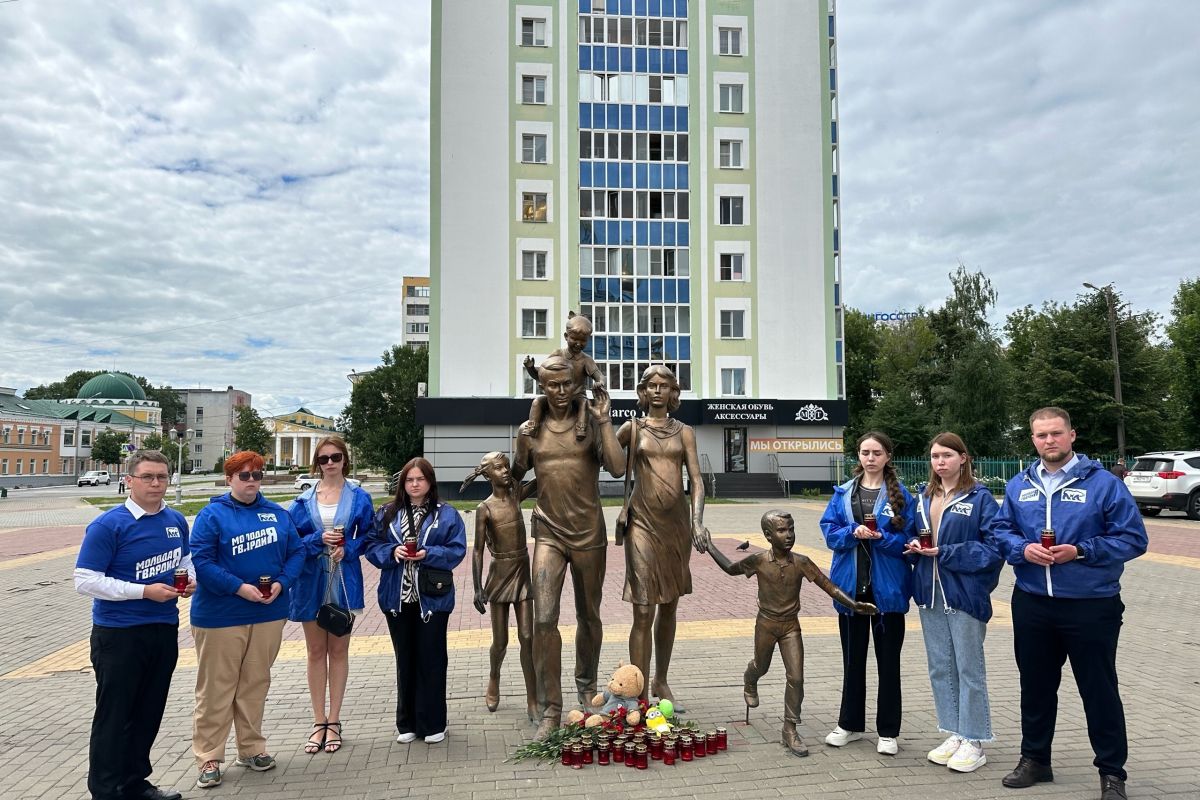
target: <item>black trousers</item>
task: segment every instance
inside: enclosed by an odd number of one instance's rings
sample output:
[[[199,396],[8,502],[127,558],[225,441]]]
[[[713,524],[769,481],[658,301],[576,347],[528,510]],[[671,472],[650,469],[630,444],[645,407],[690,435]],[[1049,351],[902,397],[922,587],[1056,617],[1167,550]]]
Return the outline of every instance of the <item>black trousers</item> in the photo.
[[[865,732],[866,672],[868,641],[873,638],[878,676],[876,731],[880,737],[895,738],[900,733],[902,710],[900,656],[905,632],[905,615],[893,612],[872,616],[839,614],[838,619],[844,671],[841,703],[838,724],[844,731]]]
[[[94,625],[91,634],[91,659],[97,683],[96,706],[90,737],[88,788],[94,800],[122,800],[151,786],[147,779],[151,774],[150,750],[158,733],[178,655],[178,627],[172,624],[148,624],[126,628]]]
[[[1115,660],[1124,607],[1120,596],[1090,599],[1066,599],[1035,595],[1015,588],[1012,599],[1012,613],[1016,660],[1020,673],[1022,738],[1021,755],[1044,765],[1050,765],[1057,713],[1059,690],[1064,662],[1069,658],[1084,709],[1089,738],[1095,755],[1094,764],[1101,774],[1126,779],[1125,765],[1128,752],[1125,718],[1119,692]]]
[[[433,612],[428,622],[422,621],[418,604],[403,603],[399,615],[384,610],[397,662],[397,698],[396,725],[398,733],[414,733],[421,737],[443,732],[447,727],[446,678],[448,666],[447,637],[449,612]]]

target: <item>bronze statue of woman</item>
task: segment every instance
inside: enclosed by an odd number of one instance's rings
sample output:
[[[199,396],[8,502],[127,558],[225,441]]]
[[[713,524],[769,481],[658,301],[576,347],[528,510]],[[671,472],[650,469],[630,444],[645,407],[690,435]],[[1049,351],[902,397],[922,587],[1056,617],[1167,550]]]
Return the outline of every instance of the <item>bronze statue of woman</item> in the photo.
[[[679,597],[692,592],[689,545],[704,553],[710,541],[703,524],[704,492],[693,428],[667,415],[680,407],[680,386],[672,370],[658,364],[645,370],[638,385],[639,407],[648,415],[623,424],[616,437],[625,450],[634,473],[633,490],[622,513],[624,536],[618,527],[617,545],[625,548],[626,575],[623,599],[633,604],[633,623],[629,639],[629,661],[653,679],[647,681],[642,697],[654,696],[676,702],[667,678],[676,630],[676,614]],[[683,486],[682,470],[686,468],[691,488],[690,505]],[[654,673],[649,672],[652,640],[655,664]]]

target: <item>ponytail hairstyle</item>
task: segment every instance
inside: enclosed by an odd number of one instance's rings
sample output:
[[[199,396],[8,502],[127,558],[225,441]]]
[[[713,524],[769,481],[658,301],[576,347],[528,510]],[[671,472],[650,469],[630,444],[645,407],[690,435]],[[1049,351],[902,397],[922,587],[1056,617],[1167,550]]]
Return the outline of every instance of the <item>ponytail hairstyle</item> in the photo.
[[[855,450],[856,454],[867,440],[874,440],[882,446],[888,458],[882,472],[889,503],[893,513],[893,517],[890,523],[893,528],[903,529],[904,525],[901,515],[906,503],[901,488],[897,473],[892,462],[892,457],[894,450],[894,445],[890,437],[880,431],[868,431],[857,439]],[[851,471],[854,477],[861,476],[864,471],[860,461]]]
[[[508,465],[508,459],[506,455],[498,451],[491,451],[482,456],[478,465],[471,473],[467,475],[460,488],[460,494],[477,478],[485,474],[489,466],[494,463],[501,462],[507,467]]]
[[[937,445],[955,451],[963,457],[964,461],[954,489],[954,493],[963,493],[974,487],[976,481],[973,471],[973,461],[967,450],[965,443],[960,436],[952,432],[942,432],[933,438],[927,450],[931,450],[932,446]],[[941,479],[933,470],[931,465],[929,481],[923,494],[931,497],[935,486],[941,488]]]

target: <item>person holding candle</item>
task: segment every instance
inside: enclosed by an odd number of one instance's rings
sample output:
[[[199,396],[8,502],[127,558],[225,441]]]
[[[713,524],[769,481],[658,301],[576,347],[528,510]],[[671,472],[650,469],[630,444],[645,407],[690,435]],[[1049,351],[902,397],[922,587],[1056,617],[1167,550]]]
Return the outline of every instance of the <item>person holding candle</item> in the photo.
[[[96,705],[91,731],[87,785],[93,800],[181,800],[181,793],[161,790],[148,781],[152,771],[149,753],[160,727],[178,654],[178,597],[191,597],[196,585],[190,578],[189,528],[183,515],[162,502],[169,480],[169,461],[158,451],[137,451],[129,458],[124,479],[130,494],[123,504],[103,513],[87,526],[73,575],[77,592],[92,598],[91,662],[96,680]]]
[[[342,745],[341,709],[348,679],[350,635],[336,636],[322,628],[316,622],[318,611],[324,602],[335,602],[359,616],[364,608],[363,579],[359,555],[374,521],[374,509],[369,492],[346,481],[350,466],[349,451],[343,438],[333,435],[321,439],[315,447],[312,470],[321,480],[297,497],[288,511],[305,549],[304,568],[291,592],[288,618],[303,625],[307,655],[307,677],[314,718],[313,732],[303,746],[304,752],[311,755],[323,750],[328,753],[338,752]]]
[[[855,448],[860,462],[855,466],[851,480],[836,488],[819,523],[828,547],[834,551],[829,579],[855,601],[874,604],[880,613],[872,619],[835,600],[844,668],[842,698],[837,727],[825,737],[826,744],[839,747],[862,738],[865,727],[867,643],[873,638],[879,681],[876,718],[878,736],[877,753],[896,755],[902,715],[900,656],[904,638],[904,618],[911,594],[911,568],[905,558],[905,546],[915,531],[915,501],[899,480],[891,460],[895,445],[881,432],[869,432],[860,437]]]
[[[388,626],[397,664],[397,742],[410,743],[420,736],[429,744],[444,741],[447,729],[446,677],[448,664],[447,637],[449,617],[456,601],[451,572],[463,559],[466,552],[465,524],[456,509],[438,500],[436,476],[432,464],[419,456],[404,464],[394,500],[379,510],[364,553],[369,561],[381,570],[377,596]]]
[[[1021,688],[1022,753],[1015,769],[1001,780],[1007,788],[1024,788],[1053,779],[1051,749],[1056,724],[1059,687],[1063,665],[1068,657],[1082,701],[1090,740],[1101,781],[1101,800],[1126,800],[1128,742],[1116,668],[1116,652],[1124,608],[1119,591],[1124,564],[1146,552],[1148,535],[1135,502],[1122,483],[1099,463],[1072,451],[1076,436],[1068,412],[1055,406],[1035,410],[1028,422],[1039,459],[1009,481],[994,529],[1001,553],[1013,569],[1016,581],[1012,597],[1013,635]]]
[[[260,492],[264,459],[257,452],[241,451],[226,459],[223,467],[230,492],[215,498],[197,515],[190,541],[198,586],[190,611],[197,661],[196,695],[193,728],[193,751],[199,770],[197,787],[210,788],[221,784],[226,741],[232,724],[235,730],[238,754],[237,765],[264,772],[275,767],[275,758],[268,754],[262,728],[265,703],[271,680],[271,668],[279,650],[288,610],[287,598],[279,599],[296,581],[304,563],[304,550],[289,514],[280,506],[264,498]],[[266,578],[266,594],[258,586]]]
[[[981,744],[993,739],[986,676],[984,641],[991,612],[990,594],[997,584],[1002,562],[992,529],[998,504],[988,490],[975,480],[971,458],[961,437],[951,431],[935,435],[930,446],[931,478],[917,501],[918,537],[906,545],[914,565],[913,598],[918,605],[939,729],[952,735],[928,754],[928,760],[959,772],[972,772],[987,762]]]

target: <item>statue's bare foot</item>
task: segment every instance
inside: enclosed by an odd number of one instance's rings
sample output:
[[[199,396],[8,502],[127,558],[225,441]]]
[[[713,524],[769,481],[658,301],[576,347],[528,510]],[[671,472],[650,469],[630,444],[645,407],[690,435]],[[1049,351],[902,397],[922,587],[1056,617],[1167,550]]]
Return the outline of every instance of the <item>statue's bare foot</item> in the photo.
[[[796,730],[794,723],[789,723],[785,722],[782,733],[782,744],[789,749],[791,753],[799,757],[803,757],[808,755],[808,749]]]
[[[534,738],[538,740],[543,740],[560,727],[560,720],[547,717],[543,717],[535,733]]]
[[[653,696],[661,700],[670,700],[674,708],[675,712],[679,713],[685,711],[684,707],[677,701],[671,689],[665,680],[656,680],[652,681],[651,691]]]
[[[498,676],[492,676],[489,679],[485,695],[485,700],[486,706],[489,712],[495,712],[498,707],[499,699]]]

